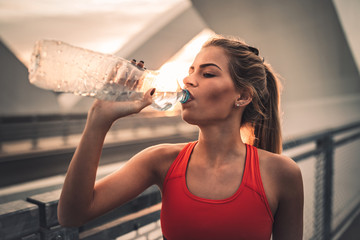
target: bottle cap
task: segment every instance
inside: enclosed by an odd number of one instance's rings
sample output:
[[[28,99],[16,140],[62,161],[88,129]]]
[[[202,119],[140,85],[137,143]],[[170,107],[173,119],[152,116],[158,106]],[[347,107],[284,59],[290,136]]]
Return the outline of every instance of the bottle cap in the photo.
[[[188,90],[184,89],[182,89],[183,95],[181,99],[180,98],[180,103],[186,103],[190,98],[190,94]]]

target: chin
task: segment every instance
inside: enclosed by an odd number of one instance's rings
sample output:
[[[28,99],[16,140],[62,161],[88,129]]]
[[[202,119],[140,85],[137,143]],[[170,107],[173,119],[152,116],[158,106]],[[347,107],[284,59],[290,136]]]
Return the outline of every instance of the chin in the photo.
[[[222,111],[218,109],[212,109],[192,110],[185,108],[183,108],[181,112],[182,119],[186,122],[192,125],[197,125],[197,126],[221,123],[221,122],[228,121],[229,119],[229,113],[227,112]]]
[[[199,119],[195,116],[193,115],[195,114],[191,114],[187,111],[183,109],[181,113],[182,119],[189,124],[193,125],[197,125],[197,123],[198,123],[200,119]]]
[[[192,118],[187,115],[186,112],[184,115],[184,111],[182,111],[181,116],[182,118],[185,122],[190,124],[194,124]]]
[[[204,114],[200,112],[196,114],[187,112],[186,111],[182,111],[182,118],[185,122],[189,124],[198,126],[210,124],[208,123],[212,122],[213,118],[209,117]]]

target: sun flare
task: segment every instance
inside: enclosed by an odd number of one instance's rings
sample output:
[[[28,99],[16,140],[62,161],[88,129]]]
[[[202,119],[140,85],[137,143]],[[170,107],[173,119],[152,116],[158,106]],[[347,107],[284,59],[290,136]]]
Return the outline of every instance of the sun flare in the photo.
[[[177,91],[179,87],[182,88],[184,87],[183,80],[188,74],[188,70],[192,63],[196,55],[201,49],[202,45],[215,33],[209,29],[205,29],[197,35],[170,59],[160,67],[159,71],[159,75],[156,81],[156,87],[158,91]]]

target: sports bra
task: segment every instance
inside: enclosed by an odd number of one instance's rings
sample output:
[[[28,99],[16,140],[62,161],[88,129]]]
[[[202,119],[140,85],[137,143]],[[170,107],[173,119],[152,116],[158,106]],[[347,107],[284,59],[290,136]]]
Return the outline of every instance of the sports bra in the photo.
[[[180,152],[170,167],[163,184],[161,217],[161,225],[164,239],[169,240],[185,240],[198,239],[196,240],[249,239],[253,240],[262,239],[270,239],[272,231],[273,218],[264,190],[260,174],[258,154],[256,148],[250,145],[246,145],[246,158],[243,176],[240,186],[234,194],[226,199],[216,200],[201,198],[191,193],[187,187],[185,176],[189,160],[197,141],[187,144]]]

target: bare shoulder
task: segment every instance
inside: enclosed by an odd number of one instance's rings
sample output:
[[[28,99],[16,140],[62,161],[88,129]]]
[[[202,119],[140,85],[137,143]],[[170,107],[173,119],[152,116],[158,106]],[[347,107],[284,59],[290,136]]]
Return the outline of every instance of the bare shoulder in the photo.
[[[161,144],[152,146],[139,153],[143,155],[147,155],[154,161],[170,161],[174,160],[181,150],[185,147],[186,143],[180,143],[176,144]]]
[[[273,153],[260,149],[258,149],[259,160],[261,165],[267,170],[276,172],[277,175],[280,174],[280,177],[287,178],[301,173],[299,166],[297,165],[295,161],[288,157],[283,155]]]
[[[168,170],[173,162],[176,158],[180,152],[186,145],[188,143],[179,143],[177,144],[163,144],[155,145],[151,147],[147,148],[139,153],[139,158],[145,158],[146,164],[151,167],[154,172],[157,176],[158,181],[157,184],[161,189],[162,184],[166,176]]]
[[[269,152],[264,150],[258,149],[260,168],[261,173],[264,178],[266,178],[278,186],[277,188],[279,194],[288,192],[294,190],[298,188],[302,188],[302,178],[301,171],[299,167],[294,160],[286,156]]]
[[[302,239],[304,194],[303,189],[303,185],[301,173],[299,166],[290,158],[286,156],[272,153],[258,149],[259,156],[260,172],[265,192],[274,217],[273,234],[273,239]]]

